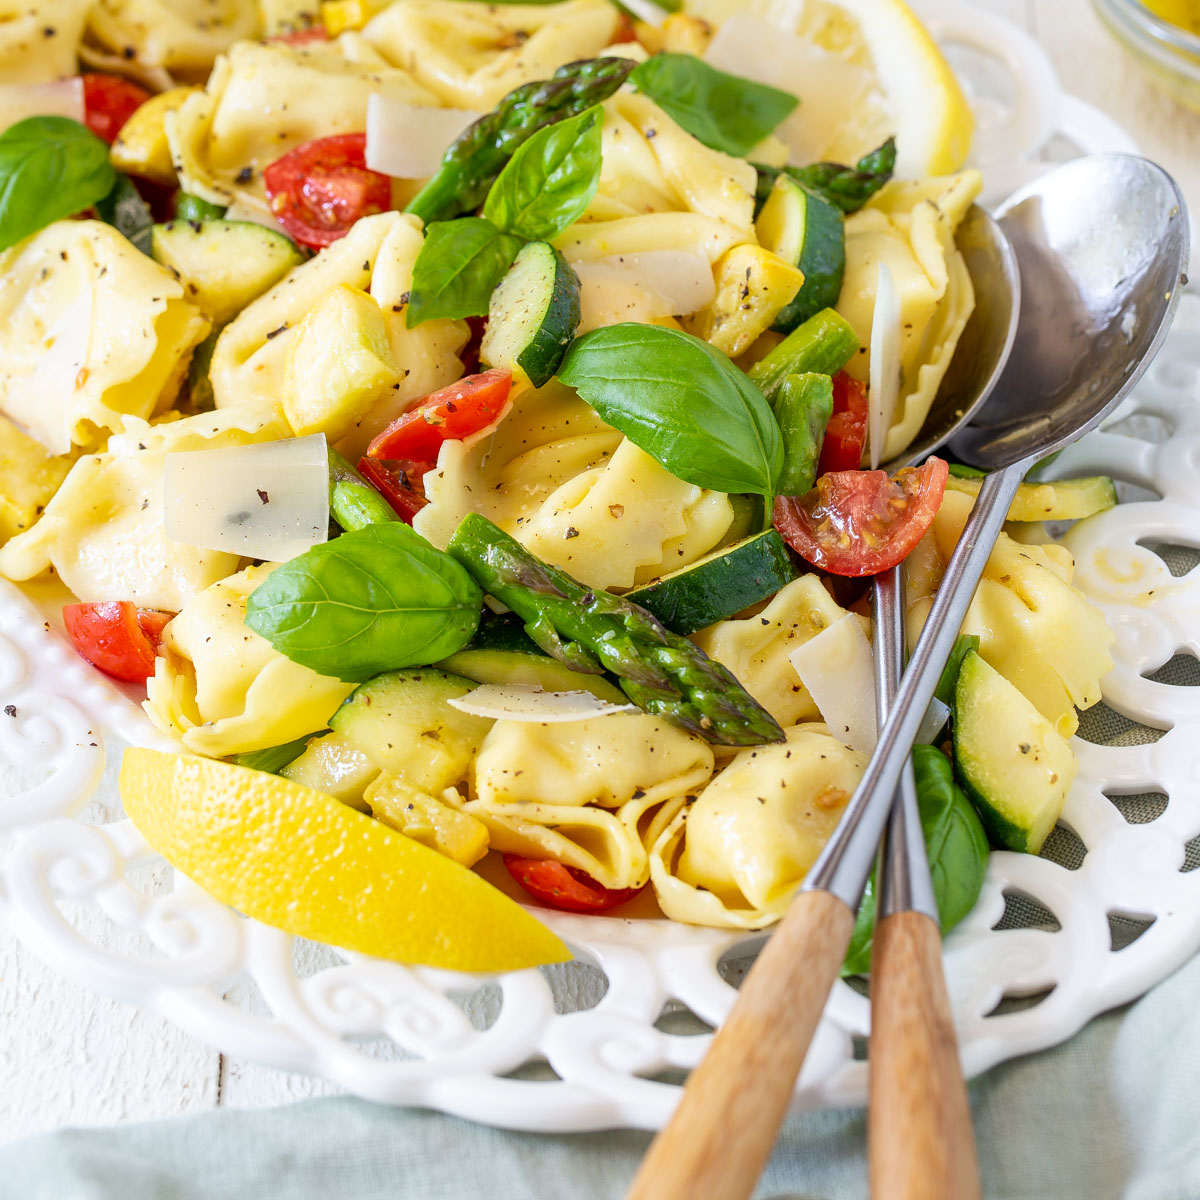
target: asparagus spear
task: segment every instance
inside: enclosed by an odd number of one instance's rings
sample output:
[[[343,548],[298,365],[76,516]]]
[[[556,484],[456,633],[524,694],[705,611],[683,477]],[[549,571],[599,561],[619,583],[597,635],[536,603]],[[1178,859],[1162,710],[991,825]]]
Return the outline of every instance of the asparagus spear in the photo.
[[[633,60],[613,57],[583,60],[561,66],[549,80],[525,84],[506,95],[495,109],[472,124],[445,150],[440,168],[405,210],[426,222],[445,221],[480,207],[493,183],[515,151],[539,129],[574,116],[603,101],[616,92],[636,64]]]
[[[853,167],[837,163],[823,162],[801,167],[788,166],[781,169],[755,164],[758,175],[756,195],[756,210],[764,204],[778,175],[784,172],[808,189],[848,214],[858,211],[892,176],[896,158],[895,138],[890,138],[880,146],[859,159]]]
[[[486,592],[523,618],[531,638],[545,646],[541,636],[548,630],[567,647],[585,648],[619,679],[620,685],[633,702],[646,711],[665,718],[715,744],[741,746],[784,741],[784,734],[773,717],[752,698],[730,672],[685,638],[670,632],[646,608],[602,590],[588,588],[566,573],[538,559],[482,515],[472,513],[462,520],[447,548]]]
[[[372,524],[401,520],[380,493],[367,482],[340,453],[330,448],[328,452],[329,463],[330,512],[334,520],[347,532]]]

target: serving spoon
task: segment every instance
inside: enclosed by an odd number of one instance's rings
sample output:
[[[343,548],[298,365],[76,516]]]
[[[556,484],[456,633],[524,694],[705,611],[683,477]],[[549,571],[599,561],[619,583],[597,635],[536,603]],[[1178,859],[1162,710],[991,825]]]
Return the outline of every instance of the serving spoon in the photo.
[[[1013,245],[1025,283],[1015,349],[982,419],[960,431],[950,445],[966,461],[990,469],[947,569],[867,769],[841,822],[743,983],[733,1008],[699,1066],[692,1072],[673,1118],[654,1140],[630,1191],[628,1200],[739,1200],[750,1195],[788,1105],[797,1075],[849,943],[855,913],[915,735],[1020,481],[1035,464],[1099,424],[1133,386],[1162,342],[1177,302],[1188,246],[1186,207],[1178,188],[1163,169],[1134,155],[1096,155],[1069,162],[1017,193],[1001,210],[1001,224]]]

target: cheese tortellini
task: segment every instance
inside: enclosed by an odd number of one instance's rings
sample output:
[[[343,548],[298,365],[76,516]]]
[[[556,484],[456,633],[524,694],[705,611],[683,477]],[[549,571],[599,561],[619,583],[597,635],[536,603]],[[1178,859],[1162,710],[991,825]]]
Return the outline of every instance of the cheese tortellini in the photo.
[[[131,600],[140,607],[176,612],[203,589],[238,570],[238,556],[172,541],[165,535],[163,511],[164,461],[167,452],[237,446],[287,437],[291,431],[272,410],[245,408],[224,413],[208,413],[153,426],[133,418],[126,419],[121,433],[111,437],[104,452],[79,458],[35,525],[0,548],[0,573],[13,580],[28,580],[53,567],[70,590],[82,601]]]
[[[1100,681],[1114,665],[1108,650],[1115,638],[1100,613],[1071,583],[1075,564],[1068,550],[1059,544],[1025,545],[1001,532],[963,624],[961,632],[980,636],[980,653],[987,662],[1014,684],[1065,738],[1078,728],[1077,709],[1087,709],[1101,700]],[[918,636],[945,566],[956,545],[973,502],[971,496],[947,491],[931,530],[910,557],[907,575],[908,635],[911,642]]]
[[[549,723],[498,721],[485,738],[475,764],[472,798],[462,808],[488,826],[492,845],[501,851],[539,858],[554,858],[582,870],[606,888],[640,887],[649,880],[648,849],[667,822],[711,777],[714,761],[712,748],[705,742],[652,715],[641,713],[611,715],[577,722]]]
[[[191,600],[163,631],[164,654],[157,659],[155,676],[148,682],[144,709],[158,728],[181,739],[188,749],[211,756],[223,756],[281,745],[324,727],[331,715],[356,685],[320,675],[286,658],[244,624],[246,599],[274,569],[273,565],[248,568],[213,585]]]
[[[391,350],[402,375],[399,384],[381,396],[340,445],[357,459],[372,434],[402,411],[411,401],[460,377],[462,366],[456,356],[469,335],[463,321],[429,320],[410,331],[404,321],[413,265],[423,242],[418,219],[394,211],[360,219],[348,234],[299,267],[247,307],[221,332],[211,361],[210,375],[217,407],[278,403],[283,392],[288,344],[294,330],[320,298],[342,284],[368,291],[382,310]]]
[[[446,106],[483,111],[493,108],[509,91],[525,83],[548,78],[563,63],[593,57],[613,40],[619,24],[619,12],[605,0],[566,0],[562,3],[497,5],[456,0],[397,0],[372,20],[362,33],[387,61],[408,71]]]
[[[563,385],[552,382],[539,390],[527,389],[516,395],[511,412],[489,435],[443,445],[436,470],[424,478],[429,504],[414,518],[414,528],[437,546],[444,548],[463,517],[470,511],[480,512],[517,538],[526,548],[594,587],[627,588],[693,562],[718,544],[734,522],[729,496],[684,483],[601,421],[593,409]]]
[[[884,462],[901,453],[919,432],[974,306],[974,291],[967,267],[954,242],[954,232],[982,187],[981,175],[972,169],[958,175],[915,182],[891,181],[861,210],[845,219],[846,270],[837,308],[854,329],[864,350],[847,365],[848,372],[862,381],[868,379],[870,335],[880,264],[888,267],[899,299],[901,380],[896,410],[881,456]]]
[[[787,743],[744,750],[737,754],[687,809],[678,811],[652,846],[650,870],[660,907],[672,919],[721,927],[757,929],[777,921],[833,831],[865,768],[866,758],[833,738],[823,724],[802,724],[786,731]]]
[[[51,82],[77,73],[77,56],[89,10],[93,7],[94,0],[0,0],[0,80],[7,84],[29,84]]]
[[[93,446],[126,415],[148,418],[172,402],[192,349],[208,333],[209,321],[185,297],[184,287],[172,273],[143,254],[111,226],[95,220],[56,222],[0,255],[0,410],[39,440],[52,453],[65,454],[74,446]]]

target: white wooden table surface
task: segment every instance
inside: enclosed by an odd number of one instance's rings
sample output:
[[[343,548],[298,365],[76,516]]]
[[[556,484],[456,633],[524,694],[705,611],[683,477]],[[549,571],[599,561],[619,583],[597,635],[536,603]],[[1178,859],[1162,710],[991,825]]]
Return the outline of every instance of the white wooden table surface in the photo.
[[[285,1074],[221,1055],[157,1017],[109,1000],[60,979],[0,927],[0,1081],[0,1143],[68,1125],[91,1126],[166,1117],[223,1106],[263,1107],[336,1092],[332,1086],[301,1076]],[[1163,164],[1181,183],[1194,213],[1200,212],[1200,115],[1184,109],[1156,90],[1102,27],[1087,0],[973,0],[982,7],[1013,20],[1035,35],[1049,52],[1067,89],[1111,114],[1127,128],[1147,155]]]

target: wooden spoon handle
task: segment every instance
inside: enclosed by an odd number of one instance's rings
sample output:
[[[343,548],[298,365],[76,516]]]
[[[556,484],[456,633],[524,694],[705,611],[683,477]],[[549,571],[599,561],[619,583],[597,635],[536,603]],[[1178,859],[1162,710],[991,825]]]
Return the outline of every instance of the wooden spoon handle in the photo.
[[[970,1114],[941,963],[941,937],[936,923],[925,914],[905,910],[882,917],[875,928],[871,967],[870,1097],[868,1130],[871,1200],[979,1200],[980,1187]]]
[[[627,1196],[627,1200],[741,1200],[750,1196],[774,1143],[812,1037],[845,954],[855,918],[844,903],[826,891],[799,893],[747,976],[735,1004],[703,1060],[689,1078],[675,1115],[653,1142]]]

